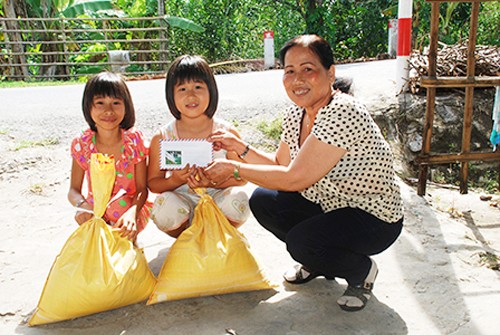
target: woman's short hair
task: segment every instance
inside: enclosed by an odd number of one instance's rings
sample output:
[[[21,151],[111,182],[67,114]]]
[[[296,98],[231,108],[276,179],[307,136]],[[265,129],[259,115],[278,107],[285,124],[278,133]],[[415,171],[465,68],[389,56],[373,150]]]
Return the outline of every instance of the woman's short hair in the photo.
[[[125,107],[125,115],[119,127],[127,130],[133,127],[135,123],[135,111],[131,95],[123,77],[115,73],[104,71],[90,78],[87,82],[85,86],[82,102],[82,108],[85,119],[92,130],[97,131],[95,123],[91,116],[91,110],[93,106],[94,97],[110,97],[123,99]]]
[[[166,76],[166,85],[165,89],[167,104],[172,115],[177,119],[181,119],[181,114],[175,105],[174,96],[174,89],[177,84],[182,84],[188,81],[203,81],[207,86],[209,91],[210,99],[209,105],[204,113],[210,118],[212,118],[217,109],[218,101],[218,91],[217,86],[213,72],[206,60],[200,56],[183,55],[175,59],[171,65]]]
[[[284,62],[286,54],[293,46],[298,46],[307,48],[317,56],[324,68],[328,70],[334,63],[334,58],[332,49],[329,43],[323,38],[317,35],[312,34],[310,35],[300,35],[293,38],[284,44],[279,53],[279,59],[282,66],[285,66]],[[351,93],[352,78],[337,78],[336,76],[333,86],[334,89],[338,89],[345,93]]]
[[[310,35],[300,35],[293,38],[284,44],[279,53],[279,57],[281,65],[285,66],[284,62],[286,54],[288,50],[295,46],[305,47],[312,51],[319,59],[324,68],[328,70],[334,63],[333,51],[329,43],[323,38],[317,35],[312,34]]]

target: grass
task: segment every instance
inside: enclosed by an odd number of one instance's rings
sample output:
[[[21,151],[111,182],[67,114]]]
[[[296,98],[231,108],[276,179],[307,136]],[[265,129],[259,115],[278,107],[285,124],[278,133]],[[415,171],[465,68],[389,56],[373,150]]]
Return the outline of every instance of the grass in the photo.
[[[489,269],[500,271],[500,257],[492,253],[488,252],[484,252],[479,254],[480,259],[480,263],[487,266]]]
[[[42,195],[44,192],[44,184],[34,184],[30,186],[29,191],[31,193],[37,195]]]
[[[469,167],[468,184],[469,188],[479,191],[483,191],[487,193],[498,194],[499,190],[498,179],[498,171],[488,165],[481,166],[480,164],[470,162]],[[452,163],[445,167],[443,166],[435,168],[431,170],[431,180],[438,184],[448,184],[458,186],[459,182],[460,164],[456,163]]]
[[[34,81],[30,82],[20,81],[0,81],[0,89],[3,88],[13,88],[28,87],[51,86],[62,86],[80,84],[83,82],[81,81],[75,80],[71,80],[69,81]]]
[[[281,136],[282,131],[282,127],[283,117],[279,116],[273,120],[269,122],[264,121],[260,122],[257,126],[257,129],[261,131],[264,135],[274,140],[279,140]]]
[[[22,149],[35,147],[37,146],[41,146],[45,147],[46,146],[55,145],[59,144],[59,139],[55,138],[46,138],[48,139],[43,139],[39,141],[32,141],[24,140],[19,143],[13,150],[18,151]]]

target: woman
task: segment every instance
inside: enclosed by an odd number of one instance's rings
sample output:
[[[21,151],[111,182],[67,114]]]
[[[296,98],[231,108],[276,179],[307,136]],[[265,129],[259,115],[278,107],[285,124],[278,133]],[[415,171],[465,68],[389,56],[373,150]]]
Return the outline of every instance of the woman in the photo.
[[[292,257],[301,264],[285,274],[285,281],[295,284],[302,284],[318,276],[345,278],[348,283],[345,293],[337,301],[341,308],[348,311],[362,310],[370,296],[378,270],[375,262],[369,256],[379,253],[388,248],[400,235],[403,220],[401,199],[393,168],[393,156],[379,129],[363,105],[351,96],[334,89],[335,71],[331,46],[322,38],[315,35],[303,35],[295,38],[286,43],[280,52],[280,60],[284,67],[283,83],[287,94],[294,104],[288,111],[283,122],[283,133],[277,152],[271,155],[252,148],[240,139],[223,132],[213,133],[211,139],[216,149],[234,150],[246,163],[225,160],[215,162],[205,170],[205,174],[212,182],[219,183],[231,178],[247,180],[261,186],[255,190],[250,200],[251,210],[260,224],[286,243],[287,248]]]

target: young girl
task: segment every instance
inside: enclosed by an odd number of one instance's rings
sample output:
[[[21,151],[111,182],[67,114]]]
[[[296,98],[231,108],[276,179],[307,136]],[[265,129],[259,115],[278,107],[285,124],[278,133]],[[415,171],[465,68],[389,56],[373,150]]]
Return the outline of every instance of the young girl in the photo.
[[[90,128],[84,131],[82,135],[75,138],[71,144],[72,165],[70,186],[68,197],[71,204],[83,210],[76,213],[75,218],[78,224],[82,224],[91,218],[92,214],[86,210],[93,210],[93,198],[90,180],[90,157],[92,153],[101,153],[114,156],[115,162],[116,176],[111,198],[118,197],[109,204],[103,217],[106,222],[116,228],[121,229],[122,235],[135,242],[138,232],[143,230],[150,215],[151,204],[146,202],[148,194],[147,185],[147,167],[146,162],[147,152],[142,133],[132,128],[135,122],[135,112],[130,93],[125,82],[119,75],[108,72],[103,72],[89,79],[85,87],[82,104],[84,117]],[[87,178],[88,192],[86,198],[82,194],[83,178]]]
[[[201,56],[194,56],[184,55],[176,59],[172,64],[167,74],[166,81],[166,98],[169,109],[175,119],[157,132],[152,138],[148,168],[148,186],[151,192],[160,194],[155,200],[152,211],[152,219],[159,229],[173,237],[177,237],[188,227],[199,197],[192,189],[199,187],[206,187],[208,192],[232,225],[237,228],[243,224],[249,216],[248,197],[244,191],[231,187],[243,185],[247,183],[239,178],[230,178],[219,184],[215,184],[206,178],[201,168],[188,165],[181,170],[164,171],[160,169],[160,139],[205,139],[217,129],[224,129],[239,137],[239,133],[227,122],[213,117],[216,111],[218,102],[218,91],[213,73],[207,62]],[[215,151],[214,158],[226,158],[240,161],[244,157],[243,153],[221,151]]]

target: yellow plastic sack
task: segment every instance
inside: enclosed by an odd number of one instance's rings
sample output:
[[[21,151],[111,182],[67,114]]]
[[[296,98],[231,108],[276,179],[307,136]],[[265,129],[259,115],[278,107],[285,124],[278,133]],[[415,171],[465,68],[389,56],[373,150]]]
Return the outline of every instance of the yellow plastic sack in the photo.
[[[206,193],[204,189],[196,190],[202,196],[195,209],[192,225],[181,234],[171,247],[160,272],[156,286],[148,301],[148,305],[160,302],[196,297],[246,291],[270,289],[274,287],[267,281],[255,259],[251,253],[245,237],[235,228],[231,225],[210,196]]]
[[[115,162],[113,157],[97,153],[91,154],[90,169],[90,176],[94,202],[94,216],[98,218],[102,217],[106,211],[107,203],[110,199],[114,185],[116,175],[115,168]]]
[[[100,154],[92,154],[91,165],[91,177],[94,200],[94,217],[79,227],[69,238],[54,262],[47,279],[38,305],[29,322],[29,326],[56,322],[96,313],[124,306],[146,300],[153,290],[156,280],[150,269],[141,249],[135,248],[130,240],[122,237],[100,218],[104,214],[114,181],[115,176],[114,159]]]

